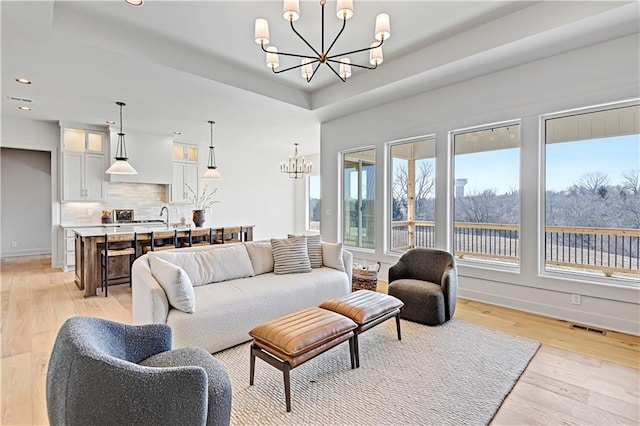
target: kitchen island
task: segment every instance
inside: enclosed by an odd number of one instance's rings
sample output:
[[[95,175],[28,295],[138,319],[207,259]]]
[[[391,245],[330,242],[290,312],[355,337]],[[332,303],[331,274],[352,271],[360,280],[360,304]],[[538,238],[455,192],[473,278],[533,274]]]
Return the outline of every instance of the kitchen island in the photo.
[[[150,245],[152,233],[156,235],[161,232],[165,233],[169,230],[173,237],[163,243],[165,247],[170,244],[175,244],[176,239],[180,243],[189,241],[190,231],[203,231],[211,237],[200,237],[210,243],[214,242],[213,236],[222,236],[226,233],[224,229],[240,228],[241,241],[253,241],[253,225],[236,226],[214,227],[208,228],[129,226],[99,226],[74,229],[75,237],[75,282],[79,289],[83,291],[85,297],[96,296],[96,288],[100,286],[101,274],[100,252],[103,249],[106,235],[110,244],[120,242],[131,245],[135,241],[136,256],[143,255],[143,247]],[[123,283],[129,281],[129,260],[127,256],[122,256],[122,259],[109,258],[109,278],[112,283]]]

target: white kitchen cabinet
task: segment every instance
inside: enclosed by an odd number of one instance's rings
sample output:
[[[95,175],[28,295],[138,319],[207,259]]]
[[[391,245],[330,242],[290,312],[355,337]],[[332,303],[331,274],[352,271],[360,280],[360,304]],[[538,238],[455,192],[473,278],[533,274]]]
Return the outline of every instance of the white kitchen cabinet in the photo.
[[[190,144],[179,142],[174,142],[173,147],[173,179],[170,194],[172,203],[186,203],[190,202],[189,198],[190,194],[187,185],[197,194],[199,187],[199,175],[198,152],[198,145]]]
[[[100,154],[91,154],[76,152],[64,152],[62,163],[62,201],[99,201],[104,200],[104,187],[103,176],[105,168],[104,159],[104,155]]]
[[[198,164],[194,164],[174,162],[173,169],[173,182],[171,186],[171,203],[186,203],[190,202],[189,198],[190,194],[187,185],[197,194],[198,192],[198,182],[199,178],[198,173]]]
[[[105,134],[98,131],[87,131],[80,129],[63,128],[62,132],[61,145],[62,149],[61,180],[61,201],[101,201],[105,199],[104,174],[105,167],[104,142]]]

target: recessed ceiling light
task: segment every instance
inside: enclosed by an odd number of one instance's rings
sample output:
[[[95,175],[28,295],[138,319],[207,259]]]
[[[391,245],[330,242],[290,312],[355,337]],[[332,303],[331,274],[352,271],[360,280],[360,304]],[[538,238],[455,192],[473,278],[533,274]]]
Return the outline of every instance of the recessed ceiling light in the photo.
[[[116,122],[111,120],[108,120],[104,122],[107,124],[112,125],[116,124]]]
[[[174,131],[173,134],[176,135],[180,135],[183,133],[180,131]]]
[[[124,0],[129,4],[135,6],[141,6],[143,4],[143,0]]]
[[[25,106],[20,106],[18,107],[20,110],[27,111],[32,111],[32,108]]]
[[[28,79],[24,78],[16,78],[16,80],[18,83],[25,84],[32,84],[32,81]]]

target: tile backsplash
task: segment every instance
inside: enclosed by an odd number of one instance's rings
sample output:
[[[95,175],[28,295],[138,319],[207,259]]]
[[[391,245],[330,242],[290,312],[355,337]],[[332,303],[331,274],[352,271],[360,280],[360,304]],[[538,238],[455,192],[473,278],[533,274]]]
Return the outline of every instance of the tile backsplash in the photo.
[[[120,183],[108,182],[106,186],[107,190],[107,199],[103,202],[73,202],[61,203],[61,223],[68,224],[100,223],[103,210],[111,211],[115,209],[134,209],[134,219],[166,219],[166,217],[160,217],[160,211],[163,206],[168,206],[172,223],[178,222],[181,217],[185,217],[187,223],[191,223],[193,206],[189,204],[169,204],[169,186],[158,184]]]

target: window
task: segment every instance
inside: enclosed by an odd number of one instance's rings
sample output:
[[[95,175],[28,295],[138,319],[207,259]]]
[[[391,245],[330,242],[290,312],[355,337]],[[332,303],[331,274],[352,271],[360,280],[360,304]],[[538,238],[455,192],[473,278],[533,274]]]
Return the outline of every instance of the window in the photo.
[[[435,247],[435,138],[433,137],[389,145],[391,186],[390,197],[391,236],[389,240],[390,251],[397,252],[402,252],[415,247]]]
[[[519,163],[520,125],[515,123],[491,127],[486,127],[453,134],[454,154],[454,229],[453,240],[455,255],[461,258],[477,261],[490,262],[511,266],[519,264],[519,231],[520,213],[519,190]]]
[[[367,149],[343,154],[343,242],[345,246],[371,249],[375,249],[375,149]]]
[[[306,227],[307,231],[319,232],[320,230],[321,211],[320,192],[321,179],[319,175],[309,175],[307,181],[307,219]]]
[[[544,133],[545,194],[544,211],[544,271],[557,272],[605,277],[631,278],[637,281],[640,275],[639,259],[640,241],[640,107],[636,104],[630,106],[575,112],[568,114],[543,117]]]

